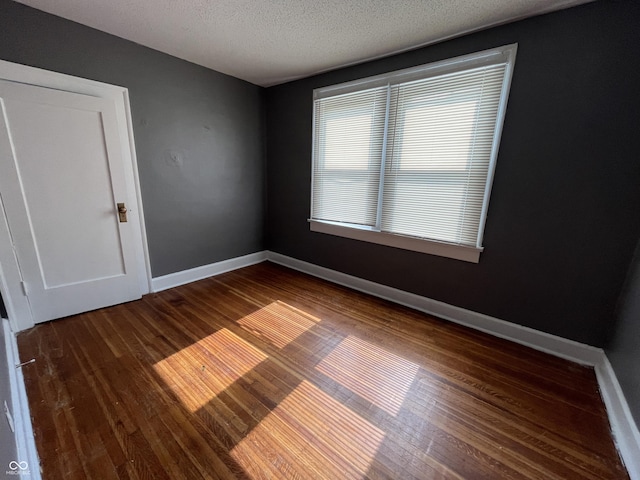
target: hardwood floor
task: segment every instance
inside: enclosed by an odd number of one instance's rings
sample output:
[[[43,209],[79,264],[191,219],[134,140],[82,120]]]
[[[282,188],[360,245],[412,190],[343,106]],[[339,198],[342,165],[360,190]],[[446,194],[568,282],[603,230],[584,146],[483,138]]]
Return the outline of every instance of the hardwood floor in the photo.
[[[37,359],[23,368],[44,479],[197,479],[201,478],[292,479],[429,479],[433,478],[470,479],[616,479],[629,478],[615,450],[593,370],[271,264],[264,263],[142,298],[137,301],[35,326],[17,337],[22,361]]]

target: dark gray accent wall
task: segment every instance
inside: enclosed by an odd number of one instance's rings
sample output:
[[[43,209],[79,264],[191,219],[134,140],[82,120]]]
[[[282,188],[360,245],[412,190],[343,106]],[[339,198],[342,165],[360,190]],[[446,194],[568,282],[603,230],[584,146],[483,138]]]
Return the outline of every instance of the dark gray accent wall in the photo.
[[[639,241],[636,251],[619,303],[616,317],[615,332],[606,350],[607,355],[615,371],[617,379],[620,383],[637,425],[640,425],[640,243]]]
[[[0,318],[8,318],[8,317],[5,305],[4,304],[2,296],[0,294]]]
[[[3,474],[8,468],[8,463],[14,460],[21,461],[25,459],[16,459],[16,442],[14,433],[10,429],[9,425],[4,413],[4,405],[5,399],[10,409],[12,405],[9,378],[9,364],[5,346],[4,329],[2,323],[7,320],[0,320],[0,473]]]
[[[264,246],[264,132],[263,89],[251,84],[61,18],[6,0],[0,0],[0,59],[122,86],[129,89],[137,156],[153,276],[159,276],[262,250]]]
[[[267,89],[267,169],[268,183],[267,246],[272,251],[556,335],[602,347],[611,329],[614,308],[640,232],[640,54],[640,3],[628,1],[597,2],[479,32],[422,49]],[[312,89],[461,55],[516,42],[519,46],[484,237],[484,250],[479,265],[357,241],[309,231],[312,123]]]

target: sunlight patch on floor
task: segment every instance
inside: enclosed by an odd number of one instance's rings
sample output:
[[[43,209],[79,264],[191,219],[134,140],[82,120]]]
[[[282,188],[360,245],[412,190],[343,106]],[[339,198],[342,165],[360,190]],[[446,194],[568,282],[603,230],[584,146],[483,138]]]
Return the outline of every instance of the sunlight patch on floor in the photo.
[[[154,365],[154,369],[157,373],[190,411],[194,412],[203,406],[260,363],[267,359],[267,355],[229,330],[222,329],[214,333],[160,361]]]
[[[318,323],[320,319],[279,301],[276,301],[237,321],[244,329],[265,340],[272,344],[278,348],[282,348],[293,341],[306,331]]]
[[[285,478],[290,479],[325,478],[359,479],[365,476],[384,437],[384,432],[368,422],[311,383],[303,382],[291,393],[239,443],[231,451],[232,456],[251,478]]]
[[[348,336],[328,355],[317,365],[316,369],[370,402],[392,415],[397,415],[407,394],[419,367],[415,364],[376,345],[353,336]]]

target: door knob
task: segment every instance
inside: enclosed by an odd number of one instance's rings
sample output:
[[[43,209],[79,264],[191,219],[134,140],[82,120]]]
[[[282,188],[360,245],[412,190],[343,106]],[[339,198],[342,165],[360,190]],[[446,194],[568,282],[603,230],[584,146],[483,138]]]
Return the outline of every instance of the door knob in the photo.
[[[128,209],[126,207],[124,203],[117,203],[117,208],[119,217],[119,221],[122,223],[127,222],[127,213]]]

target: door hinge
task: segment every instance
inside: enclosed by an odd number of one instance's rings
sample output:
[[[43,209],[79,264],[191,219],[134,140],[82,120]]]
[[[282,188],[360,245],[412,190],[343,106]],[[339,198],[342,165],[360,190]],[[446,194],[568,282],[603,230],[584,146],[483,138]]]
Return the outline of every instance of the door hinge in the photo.
[[[23,293],[26,296],[28,296],[26,282],[22,281],[20,281]]]

